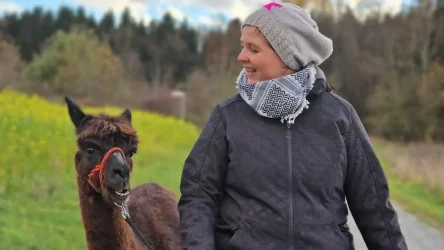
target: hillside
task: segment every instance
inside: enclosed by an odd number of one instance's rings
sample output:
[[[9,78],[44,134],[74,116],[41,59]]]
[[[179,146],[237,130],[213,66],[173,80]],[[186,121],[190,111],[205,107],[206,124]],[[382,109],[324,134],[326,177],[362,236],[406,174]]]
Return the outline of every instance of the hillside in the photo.
[[[85,249],[84,236],[78,205],[75,181],[74,161],[75,143],[74,128],[69,118],[66,107],[62,104],[50,103],[36,96],[28,96],[16,92],[2,91],[0,95],[0,145],[3,151],[0,157],[0,249],[43,249],[47,250],[72,249]],[[183,163],[198,134],[198,129],[192,125],[176,119],[133,110],[133,125],[138,131],[141,141],[138,153],[134,156],[135,168],[132,177],[132,185],[150,181],[155,181],[172,189],[177,193],[180,176]],[[123,109],[105,107],[107,108],[83,108],[87,112],[95,112],[103,111],[113,114],[119,114]]]

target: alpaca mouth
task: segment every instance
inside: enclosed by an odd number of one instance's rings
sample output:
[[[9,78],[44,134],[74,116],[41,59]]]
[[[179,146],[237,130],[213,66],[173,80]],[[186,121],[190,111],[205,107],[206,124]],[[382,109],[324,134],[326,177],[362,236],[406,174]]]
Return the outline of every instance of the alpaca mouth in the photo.
[[[116,191],[114,192],[119,196],[124,197],[129,195],[130,191],[129,189],[125,189],[127,190],[122,190],[122,192]]]
[[[127,188],[118,191],[112,188],[108,188],[109,198],[110,198],[112,202],[122,203],[126,202],[131,192],[131,190]]]

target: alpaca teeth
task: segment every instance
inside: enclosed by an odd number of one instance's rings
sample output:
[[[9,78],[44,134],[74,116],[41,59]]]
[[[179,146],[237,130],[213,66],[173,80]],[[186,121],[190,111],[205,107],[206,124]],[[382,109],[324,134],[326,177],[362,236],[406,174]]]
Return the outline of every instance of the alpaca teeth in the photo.
[[[120,196],[125,196],[129,194],[129,191],[127,191],[123,193],[116,191],[116,194]]]

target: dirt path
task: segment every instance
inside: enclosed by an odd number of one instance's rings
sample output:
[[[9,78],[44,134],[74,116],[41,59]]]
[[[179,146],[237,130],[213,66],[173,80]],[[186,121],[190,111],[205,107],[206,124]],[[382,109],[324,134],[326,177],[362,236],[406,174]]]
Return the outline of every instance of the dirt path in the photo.
[[[420,221],[415,217],[402,209],[398,205],[394,204],[395,209],[398,213],[401,229],[406,239],[409,250],[444,250],[444,234]],[[351,228],[354,238],[356,250],[368,250],[358,229],[353,218],[349,215],[349,224]]]

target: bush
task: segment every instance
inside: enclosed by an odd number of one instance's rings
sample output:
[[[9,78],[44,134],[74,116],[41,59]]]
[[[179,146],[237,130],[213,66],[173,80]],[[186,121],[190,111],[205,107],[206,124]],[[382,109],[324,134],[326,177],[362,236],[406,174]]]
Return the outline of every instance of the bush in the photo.
[[[75,29],[70,32],[59,31],[49,38],[46,43],[46,47],[41,54],[36,56],[30,64],[25,69],[22,76],[22,80],[29,90],[36,92],[43,91],[57,95],[67,94],[77,97],[94,97],[94,99],[113,99],[122,97],[122,91],[131,87],[123,85],[123,67],[118,57],[114,55],[109,45],[105,42],[101,42],[91,30],[85,30]]]

